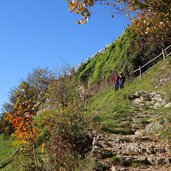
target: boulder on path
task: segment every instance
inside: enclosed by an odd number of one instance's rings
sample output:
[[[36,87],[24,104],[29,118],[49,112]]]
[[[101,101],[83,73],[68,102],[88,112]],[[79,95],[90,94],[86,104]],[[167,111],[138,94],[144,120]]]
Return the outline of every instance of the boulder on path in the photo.
[[[164,107],[166,108],[170,108],[171,106],[171,102],[167,103]]]
[[[163,107],[167,108],[171,107],[171,102],[167,102],[169,101],[165,98],[164,99],[164,95],[159,92],[147,92],[143,90],[140,90],[129,96],[128,95],[128,99],[132,101],[132,105],[135,107],[140,107],[140,108],[144,107],[148,108],[157,109],[161,107]]]
[[[146,133],[151,134],[149,133],[154,133],[163,129],[165,127],[163,125],[158,122],[153,122],[149,124],[148,124],[145,129]]]

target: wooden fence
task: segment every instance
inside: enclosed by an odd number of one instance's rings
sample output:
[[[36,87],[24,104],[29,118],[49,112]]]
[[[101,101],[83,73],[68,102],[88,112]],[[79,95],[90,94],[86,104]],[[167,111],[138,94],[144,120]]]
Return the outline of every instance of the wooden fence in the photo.
[[[157,64],[161,62],[166,59],[170,54],[171,56],[171,46],[170,44],[167,48],[163,49],[162,50],[160,54],[142,66],[138,66],[140,67],[138,68],[132,72],[130,76],[134,77],[135,78],[142,77],[142,75],[149,71],[149,70]],[[113,41],[113,42],[107,45],[102,49],[95,54],[88,58],[76,67],[75,66],[75,70],[78,70],[81,66],[81,65],[86,63],[90,61],[89,60],[96,56],[98,54],[102,54],[116,41]],[[123,32],[120,36],[121,36],[125,33]]]
[[[117,39],[112,42],[108,44],[102,49],[100,50],[96,53],[82,62],[77,66],[73,69],[78,70],[81,66],[83,64],[87,64],[85,63],[89,62],[89,60],[95,57],[95,56],[99,54],[103,54],[107,49],[108,48],[114,43]],[[118,37],[118,38],[122,36],[125,32],[125,31]]]
[[[107,45],[102,49],[100,50],[95,54],[88,58],[82,62],[76,67],[75,66],[75,70],[77,70],[82,66],[80,65],[85,64],[89,62],[89,60],[90,60],[95,57],[95,56],[99,54],[103,54],[107,49],[107,48],[111,46],[115,41],[113,41],[113,42]]]
[[[142,66],[138,66],[140,67],[138,68],[132,72],[132,76],[135,78],[140,77],[142,77],[142,75],[149,71],[149,70],[157,64],[161,62],[166,59],[170,54],[171,56],[171,46],[170,44],[167,48],[163,49],[162,49],[161,53],[157,56],[155,57],[151,60]]]

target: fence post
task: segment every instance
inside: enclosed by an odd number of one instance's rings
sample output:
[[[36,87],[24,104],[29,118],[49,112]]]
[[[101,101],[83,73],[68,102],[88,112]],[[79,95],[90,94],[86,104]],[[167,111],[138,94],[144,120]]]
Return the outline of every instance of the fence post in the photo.
[[[162,49],[163,59],[164,61],[166,59],[165,52],[164,54],[164,49]]]
[[[141,65],[140,67],[139,65],[139,74],[141,78],[142,76]]]

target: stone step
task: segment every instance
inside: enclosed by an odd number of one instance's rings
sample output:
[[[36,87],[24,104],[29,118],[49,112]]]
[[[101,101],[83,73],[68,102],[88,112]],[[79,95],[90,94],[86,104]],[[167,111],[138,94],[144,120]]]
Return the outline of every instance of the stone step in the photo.
[[[96,139],[99,140],[103,140],[108,141],[119,142],[117,143],[122,142],[131,142],[137,140],[135,141],[141,140],[150,141],[154,140],[153,141],[155,140],[154,137],[150,136],[146,136],[148,135],[139,137],[138,136],[134,134],[129,135],[125,135],[119,134],[121,135],[117,134],[103,134],[105,135],[97,136]]]
[[[99,136],[95,137],[93,141],[93,145],[95,145],[95,143],[101,144],[103,146],[112,147],[114,143],[115,144],[116,144],[135,143],[133,144],[137,143],[145,144],[146,146],[147,142],[149,144],[154,144],[152,145],[156,144],[157,146],[157,144],[161,145],[158,142],[158,140],[151,136],[150,137],[148,136],[131,135],[117,135],[112,134],[105,136],[105,134],[103,138],[103,136]],[[139,144],[138,145],[139,147]]]
[[[113,129],[109,129],[105,128],[105,131],[111,134],[118,135],[133,135],[135,131],[132,129],[130,128],[132,127],[128,127],[128,128],[121,126],[123,127],[118,127]]]
[[[161,146],[160,144],[151,143],[151,144],[143,142],[144,143],[114,143],[114,144],[107,142],[109,143],[105,143],[95,143],[92,150],[92,154],[98,158],[101,159],[110,158],[117,155],[124,156],[129,156],[131,155],[133,157],[138,155],[142,155],[151,156],[149,155],[161,156],[165,155],[166,157],[169,153],[170,155],[169,147],[165,146]]]
[[[171,167],[167,166],[162,166],[156,167],[152,166],[144,167],[126,167],[112,166],[109,171],[171,171]]]
[[[114,157],[113,156],[112,163],[113,165],[117,166],[117,165],[125,167],[138,166],[145,166],[143,167],[150,166],[161,166],[168,165],[168,167],[171,163],[171,156],[154,156],[156,155],[145,156],[139,155],[141,156],[128,156],[118,155]]]
[[[121,144],[115,144],[113,145],[113,149],[117,151],[118,154],[124,154],[129,155],[129,154],[133,155],[144,154],[150,155],[148,154],[164,154],[169,153],[169,148],[167,147],[162,146],[157,144],[141,143],[125,143]]]

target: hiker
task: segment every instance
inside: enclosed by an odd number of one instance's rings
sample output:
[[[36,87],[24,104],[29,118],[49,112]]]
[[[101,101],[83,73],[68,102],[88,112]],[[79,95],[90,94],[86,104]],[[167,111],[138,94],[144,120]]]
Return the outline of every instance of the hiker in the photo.
[[[122,89],[124,88],[125,79],[126,79],[123,73],[121,71],[119,74],[119,88]]]
[[[116,72],[114,75],[114,88],[116,92],[119,88],[119,76]]]

